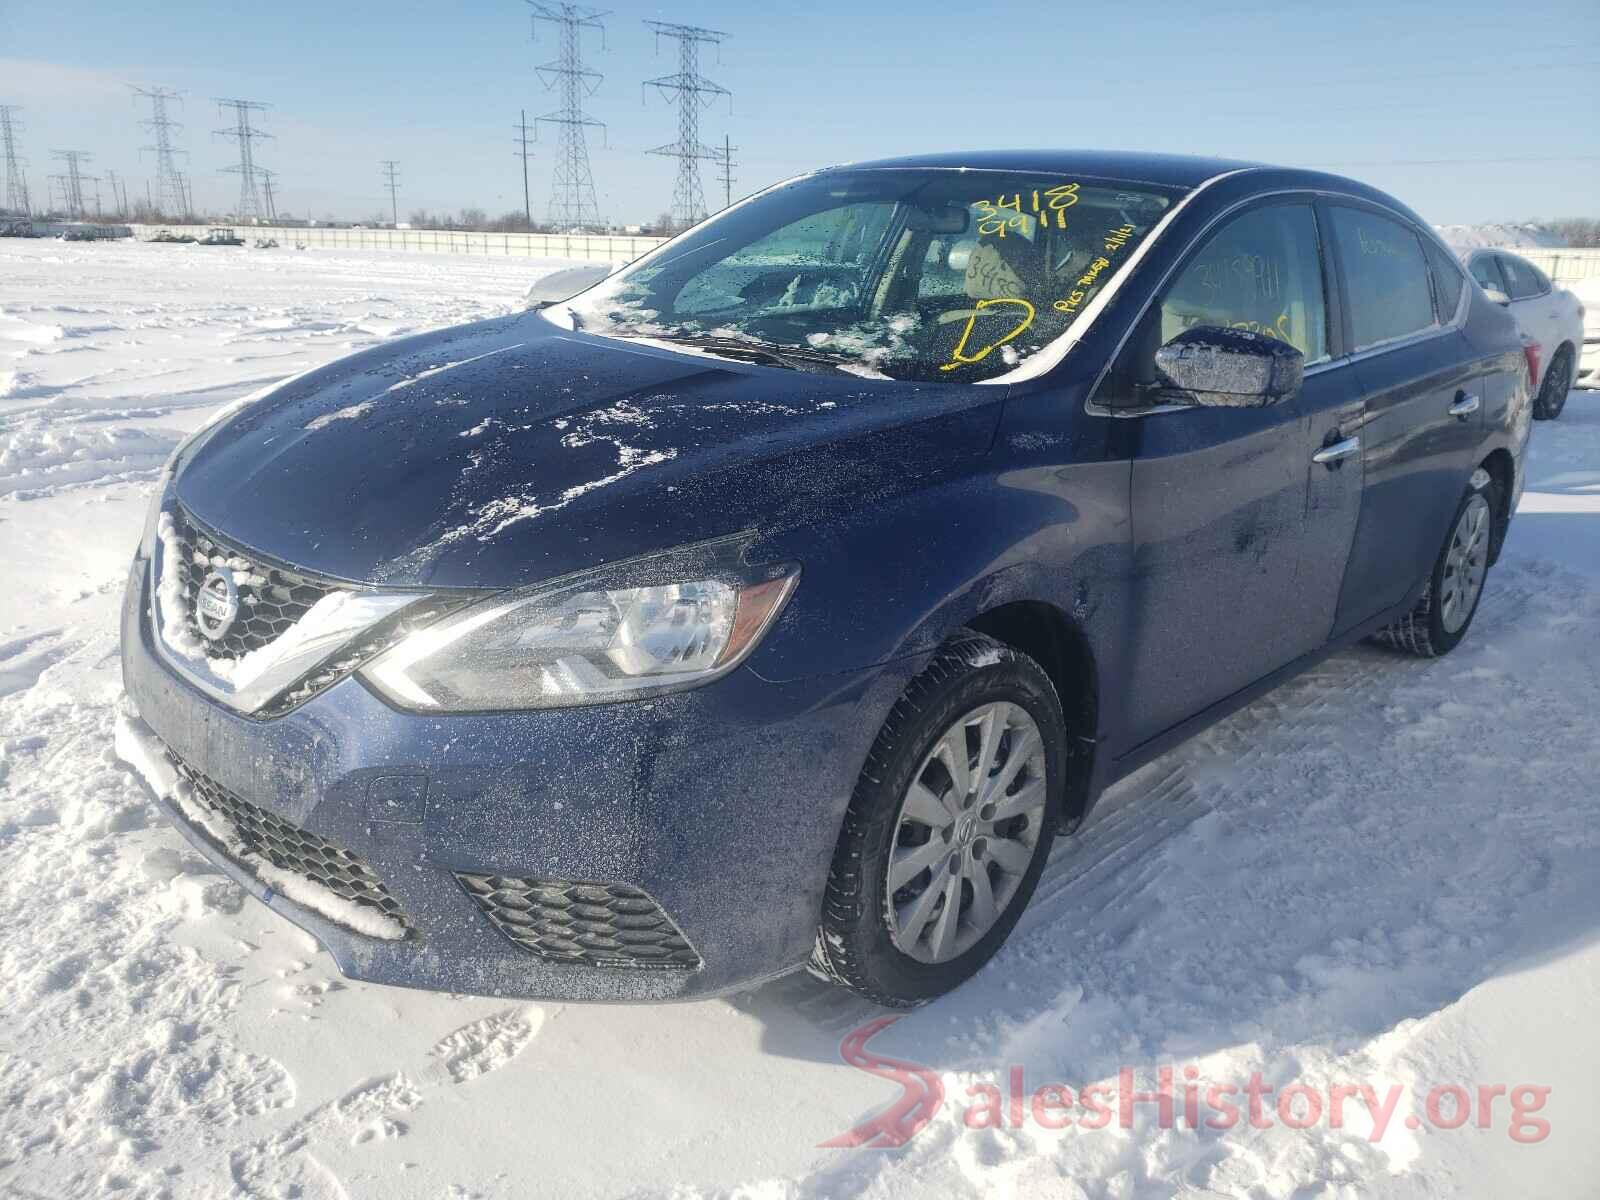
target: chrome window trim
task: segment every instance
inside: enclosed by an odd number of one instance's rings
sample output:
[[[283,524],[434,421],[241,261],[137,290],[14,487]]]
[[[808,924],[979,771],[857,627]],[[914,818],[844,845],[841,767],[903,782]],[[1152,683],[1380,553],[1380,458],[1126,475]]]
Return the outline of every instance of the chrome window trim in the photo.
[[[1354,201],[1380,210],[1419,234],[1430,238],[1454,258],[1454,252],[1431,230],[1423,230],[1408,216],[1379,201],[1317,187],[1289,187],[1244,197],[1220,212],[1188,241],[1128,326],[1096,376],[1085,400],[1084,411],[1089,416],[1123,419],[1158,415],[1206,407],[1187,404],[1162,404],[1137,408],[1119,409],[1096,403],[1092,399],[1139,324],[1188,255],[1224,220],[1257,201],[1276,197]],[[1452,321],[1309,365],[1304,370],[1305,377],[1459,330],[1464,325],[1471,294],[1464,286]],[[1203,187],[1215,180],[1242,173],[1237,170],[1206,181]],[[1157,230],[1140,247],[1153,244]],[[1467,272],[1468,282],[1476,283]]]

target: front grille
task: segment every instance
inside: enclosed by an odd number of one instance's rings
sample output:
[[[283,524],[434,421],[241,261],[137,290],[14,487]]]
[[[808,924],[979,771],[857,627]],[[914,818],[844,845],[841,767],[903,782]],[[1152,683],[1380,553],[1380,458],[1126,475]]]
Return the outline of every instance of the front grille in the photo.
[[[659,906],[645,892],[625,884],[580,882],[554,879],[515,878],[457,873],[457,878],[497,928],[514,943],[548,960],[605,967],[647,967],[689,969],[700,966],[699,956]]]
[[[177,544],[176,562],[164,562],[163,571],[181,571],[184,620],[189,632],[217,658],[235,659],[271,643],[297,622],[316,602],[336,589],[327,583],[262,560],[247,549],[231,544],[195,522],[181,507],[174,507],[172,515]],[[239,598],[239,613],[222,637],[212,640],[204,636],[194,611],[201,585],[214,568],[227,566],[234,575]]]
[[[380,878],[362,858],[241,798],[169,751],[168,757],[178,774],[190,785],[194,802],[229,824],[246,850],[282,870],[291,872],[349,902],[372,909],[409,932],[414,929],[397,901],[390,894]]]

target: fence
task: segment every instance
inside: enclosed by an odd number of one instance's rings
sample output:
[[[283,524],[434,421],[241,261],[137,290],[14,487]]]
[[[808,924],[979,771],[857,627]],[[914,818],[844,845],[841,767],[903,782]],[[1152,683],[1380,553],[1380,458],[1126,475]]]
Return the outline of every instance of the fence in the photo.
[[[275,238],[281,245],[341,249],[368,249],[510,257],[553,258],[629,263],[666,240],[658,237],[567,234],[321,227],[239,226],[236,231],[244,239]],[[1539,266],[1558,284],[1600,276],[1600,248],[1556,248],[1512,247],[1514,252]],[[208,227],[133,225],[133,236],[146,241],[160,230],[202,236]]]
[[[1526,259],[1541,268],[1555,283],[1570,283],[1585,279],[1600,277],[1600,248],[1556,248],[1506,247],[1507,251]]]
[[[237,226],[235,232],[247,241],[272,238],[281,245],[337,249],[367,249],[509,257],[554,258],[624,263],[634,260],[666,240],[658,237],[587,234],[537,234],[533,233],[321,227],[251,226]],[[208,227],[177,225],[134,225],[134,236],[145,241],[161,231],[203,237]]]

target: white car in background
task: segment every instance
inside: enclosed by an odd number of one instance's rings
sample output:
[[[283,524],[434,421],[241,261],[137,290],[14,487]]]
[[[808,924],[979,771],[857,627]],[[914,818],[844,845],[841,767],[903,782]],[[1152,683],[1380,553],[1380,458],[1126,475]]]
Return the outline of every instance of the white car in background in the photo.
[[[1536,419],[1554,419],[1560,415],[1576,375],[1580,349],[1585,345],[1585,307],[1571,291],[1556,285],[1535,265],[1507,250],[1492,248],[1459,248],[1458,254],[1472,276],[1495,301],[1509,307],[1523,332],[1537,343],[1539,364],[1534,415]]]
[[[1579,364],[1576,386],[1584,388],[1600,388],[1600,276],[1577,281],[1571,288],[1585,308],[1584,328],[1584,345]]]

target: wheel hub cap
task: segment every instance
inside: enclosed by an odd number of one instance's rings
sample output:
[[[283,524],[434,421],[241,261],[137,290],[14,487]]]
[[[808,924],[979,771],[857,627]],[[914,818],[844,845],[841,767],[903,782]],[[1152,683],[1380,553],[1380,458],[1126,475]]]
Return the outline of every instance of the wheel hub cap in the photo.
[[[1474,610],[1485,577],[1492,519],[1487,501],[1481,493],[1472,496],[1463,510],[1452,533],[1446,555],[1440,590],[1440,619],[1445,630],[1453,634],[1461,629]]]
[[[925,963],[943,962],[959,956],[982,938],[1007,910],[1035,857],[1043,824],[1048,785],[1043,742],[1037,724],[1023,707],[998,701],[972,710],[949,727],[926,755],[902,799],[890,855],[885,890],[891,939],[902,952]]]

